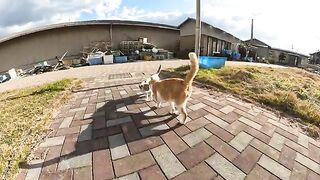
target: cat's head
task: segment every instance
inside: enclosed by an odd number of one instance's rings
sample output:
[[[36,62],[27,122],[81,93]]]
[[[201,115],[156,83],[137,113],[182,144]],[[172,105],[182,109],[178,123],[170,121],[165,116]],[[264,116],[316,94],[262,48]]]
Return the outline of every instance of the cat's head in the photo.
[[[139,88],[143,91],[149,91],[150,89],[150,84],[149,86],[150,81],[155,80],[155,81],[159,81],[160,79],[159,75],[161,71],[161,65],[160,65],[156,73],[151,75],[151,77],[149,77],[149,78],[145,80],[140,83]]]

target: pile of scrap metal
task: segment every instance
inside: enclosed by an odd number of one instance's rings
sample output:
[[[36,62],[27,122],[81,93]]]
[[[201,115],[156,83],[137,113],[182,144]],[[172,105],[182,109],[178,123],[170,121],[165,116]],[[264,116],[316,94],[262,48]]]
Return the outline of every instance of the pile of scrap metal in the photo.
[[[47,72],[62,70],[71,68],[67,66],[66,66],[63,59],[64,59],[68,52],[69,51],[66,51],[61,58],[56,57],[57,63],[53,65],[48,64],[48,62],[46,61],[41,62],[35,65],[30,69],[30,68],[25,70],[19,69],[14,69],[14,68],[5,73],[0,75],[0,83],[2,83],[6,81],[14,79],[18,77],[22,77],[30,75],[39,74]]]
[[[63,60],[67,54],[68,52],[67,50],[62,56],[61,58],[55,57],[58,62],[56,63],[58,64],[52,65],[48,64],[47,61],[44,61],[37,64],[30,70],[24,73],[25,74],[39,74],[47,72],[62,70],[68,69],[71,67],[66,66]],[[23,75],[23,72],[22,73]]]
[[[120,44],[120,51],[124,53],[124,54],[128,56],[128,60],[131,61],[142,59],[145,60],[155,60],[172,59],[173,57],[173,52],[168,52],[170,51],[162,49],[155,47],[157,46],[153,44],[148,42],[146,38],[141,37],[137,40],[133,40],[123,41]]]
[[[10,69],[9,71],[4,74],[0,75],[0,83],[2,83],[8,81],[12,79],[14,79],[18,77],[17,71],[14,69]]]
[[[82,56],[77,64],[73,64],[76,66],[96,65],[100,64],[104,64],[113,63],[113,57],[111,49],[111,42],[99,41],[97,42],[93,42],[88,46],[83,48],[82,52],[81,50]]]

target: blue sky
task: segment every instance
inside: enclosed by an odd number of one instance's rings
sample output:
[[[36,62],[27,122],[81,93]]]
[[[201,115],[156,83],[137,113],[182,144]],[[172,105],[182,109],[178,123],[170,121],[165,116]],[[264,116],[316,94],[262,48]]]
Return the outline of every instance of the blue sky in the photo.
[[[288,0],[201,0],[202,8],[201,15],[203,20],[236,36],[243,40],[250,38],[250,26],[251,18],[255,19],[254,30],[254,37],[257,38],[274,47],[291,50],[302,53],[310,53],[320,49],[320,34],[318,30],[320,26],[317,22],[319,17],[318,13],[320,5],[320,1],[316,0],[294,1]],[[87,0],[25,0],[21,1],[17,0],[0,0],[0,37],[9,36],[14,33],[36,27],[50,24],[74,21],[110,19],[144,21],[161,23],[173,25],[178,25],[188,17],[195,17],[195,0]]]

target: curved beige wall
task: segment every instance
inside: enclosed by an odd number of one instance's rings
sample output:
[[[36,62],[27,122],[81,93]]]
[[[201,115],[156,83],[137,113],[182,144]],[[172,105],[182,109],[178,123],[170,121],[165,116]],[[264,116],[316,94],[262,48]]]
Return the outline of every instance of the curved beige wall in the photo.
[[[33,64],[40,61],[52,59],[56,56],[60,56],[67,50],[69,51],[68,55],[78,55],[84,46],[88,46],[90,42],[99,41],[110,41],[110,25],[78,25],[80,26],[64,27],[42,31],[26,35],[1,43],[0,44],[0,72],[6,71],[12,68],[20,68],[26,65]],[[121,41],[126,40],[136,40],[140,37],[147,37],[149,42],[153,43],[159,47],[173,51],[177,51],[179,44],[179,30],[166,29],[154,27],[150,27],[130,25],[112,25],[112,36],[114,48],[118,48]]]

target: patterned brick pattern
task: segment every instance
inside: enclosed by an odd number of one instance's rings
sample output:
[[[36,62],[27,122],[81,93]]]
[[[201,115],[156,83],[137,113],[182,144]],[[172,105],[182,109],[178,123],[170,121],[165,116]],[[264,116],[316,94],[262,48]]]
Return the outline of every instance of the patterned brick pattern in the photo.
[[[87,87],[82,91],[75,93],[73,99],[63,107],[53,121],[50,127],[53,131],[48,138],[41,142],[38,151],[44,152],[44,156],[30,162],[28,169],[21,169],[17,179],[92,179],[96,180],[109,179],[140,179],[144,180],[165,179],[255,179],[320,179],[320,143],[304,135],[302,131],[288,126],[271,112],[222,93],[214,92],[209,93],[205,90],[195,87],[187,107],[190,121],[184,125],[179,124],[177,118],[169,114],[170,109],[169,105],[157,109],[154,102],[145,102],[137,85],[141,79],[133,80],[129,83],[121,80],[109,80],[107,74],[103,77],[87,79]]]

